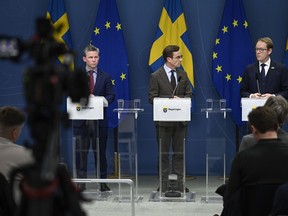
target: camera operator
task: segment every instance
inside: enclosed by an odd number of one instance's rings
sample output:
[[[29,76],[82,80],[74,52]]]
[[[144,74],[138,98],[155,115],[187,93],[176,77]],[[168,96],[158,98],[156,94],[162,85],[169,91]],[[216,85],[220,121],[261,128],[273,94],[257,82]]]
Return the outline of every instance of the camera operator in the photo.
[[[15,107],[9,106],[0,107],[0,172],[5,176],[7,180],[9,179],[10,171],[18,166],[24,166],[22,165],[33,163],[34,159],[31,150],[19,145],[15,143],[19,136],[24,125],[25,119],[25,115],[22,111]]]
[[[15,107],[9,106],[0,107],[0,172],[1,176],[0,191],[0,215],[10,216],[14,214],[15,206],[14,200],[12,198],[12,191],[9,189],[11,188],[8,182],[10,174],[10,172],[14,169],[24,165],[31,164],[34,162],[32,151],[15,143],[20,135],[25,121],[25,116],[23,112]],[[19,192],[16,187],[16,193],[20,193]]]

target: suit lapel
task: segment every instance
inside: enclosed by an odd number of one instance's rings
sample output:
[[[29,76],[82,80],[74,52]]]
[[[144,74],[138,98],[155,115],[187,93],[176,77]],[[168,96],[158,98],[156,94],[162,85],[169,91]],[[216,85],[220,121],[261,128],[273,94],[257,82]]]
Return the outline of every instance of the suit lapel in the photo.
[[[94,87],[94,92],[96,92],[97,93],[100,87],[101,90],[102,88],[102,86],[104,82],[103,81],[103,74],[99,71],[97,71],[97,74],[96,83]]]
[[[173,91],[171,84],[165,71],[163,67],[160,73],[160,77],[162,81],[164,84],[165,87],[166,85],[169,89],[169,90]]]

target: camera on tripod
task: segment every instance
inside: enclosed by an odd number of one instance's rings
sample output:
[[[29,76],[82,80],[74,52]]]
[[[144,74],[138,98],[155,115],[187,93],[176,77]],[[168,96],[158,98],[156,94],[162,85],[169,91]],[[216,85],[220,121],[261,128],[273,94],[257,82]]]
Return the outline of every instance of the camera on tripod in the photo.
[[[0,36],[0,59],[9,59],[16,62],[21,60],[21,58],[26,51],[35,64],[26,68],[23,75],[23,80],[24,92],[26,103],[26,111],[28,115],[28,122],[34,142],[32,146],[33,154],[36,162],[30,166],[26,166],[15,169],[11,179],[12,183],[16,176],[20,173],[23,177],[21,184],[22,192],[21,203],[17,211],[17,215],[38,216],[63,215],[69,212],[76,216],[85,215],[78,202],[81,198],[76,188],[72,183],[68,174],[68,171],[59,164],[58,159],[59,136],[60,122],[65,126],[69,126],[68,115],[63,106],[67,96],[73,101],[87,106],[89,95],[88,82],[88,78],[85,71],[71,68],[75,54],[67,48],[64,43],[57,41],[54,37],[55,30],[49,20],[45,18],[40,18],[36,20],[36,33],[30,41],[26,42],[18,38],[9,36]],[[57,60],[60,56],[61,64],[57,64]],[[43,191],[49,192],[43,195]],[[41,209],[46,206],[50,208]]]

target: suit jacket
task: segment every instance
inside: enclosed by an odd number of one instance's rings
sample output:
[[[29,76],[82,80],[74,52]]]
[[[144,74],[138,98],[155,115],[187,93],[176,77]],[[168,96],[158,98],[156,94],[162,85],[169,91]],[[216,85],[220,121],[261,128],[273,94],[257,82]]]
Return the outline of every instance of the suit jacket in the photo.
[[[108,102],[109,105],[113,102],[115,98],[115,94],[113,88],[111,77],[109,74],[102,71],[98,69],[97,71],[97,75],[96,82],[94,88],[94,95],[97,96],[104,96]],[[86,122],[86,120],[74,120],[73,123],[73,131],[74,135],[79,135],[86,136],[87,131],[85,126]],[[107,109],[105,106],[104,111],[104,118],[103,120],[99,120],[99,127],[108,127],[108,122]]]
[[[244,186],[266,184],[282,184],[288,181],[288,159],[288,144],[284,142],[279,139],[261,139],[254,145],[238,153],[233,160],[229,179],[225,193],[224,200],[224,204],[229,202],[233,195],[240,187]]]
[[[257,141],[254,136],[253,134],[249,134],[244,136],[243,137],[240,144],[239,148],[239,152],[257,143]],[[287,132],[280,128],[277,133],[279,139],[280,139],[284,142],[288,144],[288,134]]]
[[[256,79],[258,78],[259,87],[260,91],[261,94],[268,93],[277,95],[281,95],[285,98],[288,99],[288,72],[287,68],[283,65],[279,63],[275,62],[271,60],[270,68],[269,69],[263,82],[261,79],[259,68],[259,63],[258,61],[253,64],[247,66],[243,75],[241,85],[241,97],[249,97],[251,93],[252,94],[258,92],[258,88]]]
[[[172,96],[174,90],[172,87],[168,77],[164,69],[164,66],[159,69],[151,74],[149,88],[149,98],[148,98],[150,103],[153,104],[153,99],[156,97],[164,97],[168,98]],[[182,97],[186,97],[191,98],[192,96],[192,89],[191,84],[187,75],[185,71],[182,70],[177,68],[176,71],[178,81],[180,76],[182,78],[181,79],[176,88],[175,95],[175,96]],[[170,126],[175,125],[173,124],[177,122],[156,122],[155,121],[156,125],[163,126]],[[187,122],[183,122],[183,124],[187,125],[188,123]]]

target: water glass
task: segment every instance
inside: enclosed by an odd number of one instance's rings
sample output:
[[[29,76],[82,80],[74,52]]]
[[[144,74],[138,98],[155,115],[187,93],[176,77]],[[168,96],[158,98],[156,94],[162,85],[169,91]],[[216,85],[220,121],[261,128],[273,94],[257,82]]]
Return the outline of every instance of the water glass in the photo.
[[[213,110],[213,99],[207,99],[206,102],[206,109],[209,110]]]

